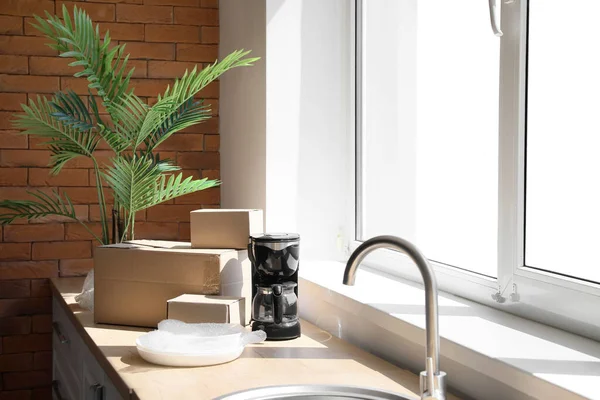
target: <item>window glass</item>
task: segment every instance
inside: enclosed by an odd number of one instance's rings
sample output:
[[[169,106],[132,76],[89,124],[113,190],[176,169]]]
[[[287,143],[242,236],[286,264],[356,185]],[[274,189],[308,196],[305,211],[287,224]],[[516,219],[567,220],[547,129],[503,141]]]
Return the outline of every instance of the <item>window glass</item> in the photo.
[[[600,265],[597,251],[600,240],[600,141],[600,52],[597,45],[600,41],[600,32],[597,28],[597,18],[600,13],[600,3],[596,0],[572,0],[568,2],[553,0],[531,0],[529,6],[527,101],[526,211],[525,265],[575,277],[600,282]]]
[[[432,0],[363,0],[365,14],[363,54],[365,58],[363,76],[364,81],[363,114],[364,121],[362,162],[363,172],[360,240],[381,234],[397,235],[414,242],[430,259],[490,276],[497,277],[498,147],[499,39],[491,33],[487,2]]]

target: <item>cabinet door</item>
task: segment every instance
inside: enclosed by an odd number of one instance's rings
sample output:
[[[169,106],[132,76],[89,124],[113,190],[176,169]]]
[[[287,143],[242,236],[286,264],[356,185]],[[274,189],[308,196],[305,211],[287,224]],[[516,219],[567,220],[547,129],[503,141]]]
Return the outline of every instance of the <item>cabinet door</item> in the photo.
[[[104,400],[104,392],[105,376],[104,372],[94,357],[87,348],[83,355],[83,372],[82,393],[81,398],[84,400]]]
[[[116,388],[109,379],[108,377],[105,377],[104,395],[104,399],[107,400],[123,400],[123,398]]]

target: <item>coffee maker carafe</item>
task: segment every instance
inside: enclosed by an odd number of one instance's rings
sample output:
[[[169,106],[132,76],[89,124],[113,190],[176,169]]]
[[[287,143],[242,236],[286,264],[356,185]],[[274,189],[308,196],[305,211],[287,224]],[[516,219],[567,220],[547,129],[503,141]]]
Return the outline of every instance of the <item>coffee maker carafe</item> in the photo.
[[[264,330],[267,334],[267,340],[287,340],[299,337],[301,332],[297,306],[298,296],[299,238],[298,234],[283,233],[279,234],[263,234],[250,236],[248,251],[249,257],[252,263],[252,283],[253,289],[252,312],[252,330]]]

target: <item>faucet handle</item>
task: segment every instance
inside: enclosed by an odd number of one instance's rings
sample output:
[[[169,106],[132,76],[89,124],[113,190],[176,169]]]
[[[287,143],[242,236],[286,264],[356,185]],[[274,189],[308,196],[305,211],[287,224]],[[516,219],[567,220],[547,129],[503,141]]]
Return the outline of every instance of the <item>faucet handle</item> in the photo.
[[[446,384],[446,373],[441,371],[436,375],[432,357],[426,357],[426,371],[420,372],[420,378],[421,400],[445,400]]]

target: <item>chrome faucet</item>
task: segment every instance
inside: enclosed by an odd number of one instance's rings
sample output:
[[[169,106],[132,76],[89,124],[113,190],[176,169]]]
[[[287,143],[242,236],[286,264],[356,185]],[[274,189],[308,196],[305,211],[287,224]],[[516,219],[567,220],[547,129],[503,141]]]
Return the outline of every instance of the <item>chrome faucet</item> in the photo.
[[[343,283],[350,286],[354,285],[356,272],[360,263],[372,251],[381,248],[386,248],[400,251],[408,255],[418,267],[423,279],[426,298],[426,370],[420,373],[421,400],[446,400],[445,380],[446,374],[439,369],[439,344],[438,321],[437,286],[434,272],[424,255],[411,243],[403,239],[393,236],[377,236],[362,243],[352,254],[347,263],[344,274]]]

